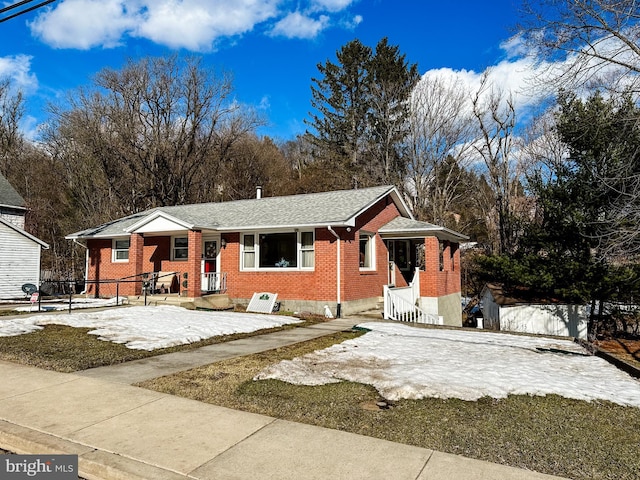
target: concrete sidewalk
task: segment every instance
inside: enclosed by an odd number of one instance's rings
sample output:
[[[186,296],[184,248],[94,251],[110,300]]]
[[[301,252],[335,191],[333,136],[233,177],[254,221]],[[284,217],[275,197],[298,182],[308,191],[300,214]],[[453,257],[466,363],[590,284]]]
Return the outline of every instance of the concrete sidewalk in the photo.
[[[229,409],[134,387],[130,384],[234,357],[251,354],[308,340],[350,328],[364,319],[348,318],[203,347],[196,350],[163,355],[112,366],[65,374],[0,361],[0,448],[17,453],[78,454],[81,475],[89,480],[96,479],[134,480],[215,479],[343,479],[502,480],[537,480],[559,478],[349,433],[296,423]]]
[[[62,454],[79,454],[80,475],[88,479],[166,480],[191,479],[308,479],[481,480],[537,480],[559,478],[349,433],[301,424],[234,410],[146,390],[124,384],[71,374],[63,374],[0,361],[0,447],[17,453]]]

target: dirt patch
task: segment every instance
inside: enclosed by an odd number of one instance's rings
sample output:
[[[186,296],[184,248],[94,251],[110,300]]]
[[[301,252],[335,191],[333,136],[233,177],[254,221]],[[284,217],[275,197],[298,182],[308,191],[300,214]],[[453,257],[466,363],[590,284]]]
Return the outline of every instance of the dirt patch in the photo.
[[[632,340],[628,339],[611,339],[607,340],[597,340],[594,345],[600,350],[608,353],[640,369],[640,339],[636,339]]]

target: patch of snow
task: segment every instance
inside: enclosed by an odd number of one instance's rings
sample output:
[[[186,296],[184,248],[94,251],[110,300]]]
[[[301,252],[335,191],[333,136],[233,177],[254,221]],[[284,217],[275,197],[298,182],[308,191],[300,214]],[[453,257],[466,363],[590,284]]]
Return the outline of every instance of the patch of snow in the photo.
[[[6,320],[0,319],[0,336],[13,336],[33,332],[49,324],[64,325],[80,328],[91,328],[88,334],[97,335],[99,339],[123,344],[132,349],[150,350],[191,343],[216,336],[251,332],[301,322],[298,318],[276,315],[249,314],[234,312],[216,312],[194,311],[174,306],[140,306],[89,312],[75,312],[67,314],[44,315]]]
[[[36,325],[36,317],[24,318],[16,318],[3,320],[0,316],[0,336],[16,336],[31,333],[44,327]]]
[[[640,382],[598,357],[588,355],[583,348],[571,341],[546,338],[493,333],[418,328],[399,324],[374,322],[357,325],[372,330],[362,336],[292,360],[287,360],[268,367],[256,376],[255,380],[272,378],[295,384],[312,385],[338,382],[344,380],[373,385],[386,399],[455,398],[473,401],[485,396],[504,399],[508,395],[541,395],[555,394],[570,398],[584,400],[606,400],[623,405],[640,407]]]
[[[116,306],[116,297],[113,298],[99,299],[91,298],[72,298],[71,309],[93,308],[113,306]],[[54,303],[51,301],[42,301],[40,307],[40,311],[62,311],[69,310],[69,305],[68,300],[58,300]],[[26,306],[17,307],[13,310],[24,312],[32,312],[37,311],[38,307],[37,303]],[[119,304],[123,304],[124,297],[119,297]]]

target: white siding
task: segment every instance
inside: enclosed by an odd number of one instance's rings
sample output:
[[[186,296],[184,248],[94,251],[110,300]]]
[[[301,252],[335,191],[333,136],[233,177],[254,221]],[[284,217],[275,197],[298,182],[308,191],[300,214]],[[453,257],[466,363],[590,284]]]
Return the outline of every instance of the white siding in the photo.
[[[41,245],[17,231],[5,225],[0,222],[0,298],[4,299],[21,297],[25,296],[20,287],[27,282],[38,286],[40,270],[40,261]]]
[[[0,210],[0,218],[16,226],[21,229],[24,229],[25,225],[25,216],[23,215]]]
[[[574,305],[518,305],[516,306],[500,307],[500,330],[538,334],[576,337],[586,340],[587,334],[587,316],[585,307]]]
[[[419,302],[419,306],[424,310],[435,315],[439,315],[438,308],[438,297],[420,297]]]

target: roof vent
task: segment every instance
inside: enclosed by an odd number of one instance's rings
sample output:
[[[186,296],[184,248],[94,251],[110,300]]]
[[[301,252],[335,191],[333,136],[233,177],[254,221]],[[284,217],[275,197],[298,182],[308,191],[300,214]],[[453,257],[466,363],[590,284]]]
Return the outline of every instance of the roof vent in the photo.
[[[262,188],[261,186],[257,186],[256,193],[256,197],[257,199],[261,199],[262,197]]]

